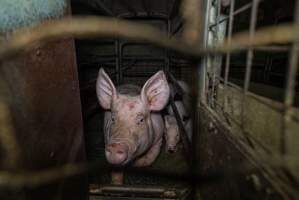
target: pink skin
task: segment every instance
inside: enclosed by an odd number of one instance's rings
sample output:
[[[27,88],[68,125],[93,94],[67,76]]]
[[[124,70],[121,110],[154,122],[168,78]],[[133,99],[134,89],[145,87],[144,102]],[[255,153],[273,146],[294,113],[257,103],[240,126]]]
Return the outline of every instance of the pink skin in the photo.
[[[171,154],[176,152],[177,150],[177,145],[179,142],[180,138],[180,134],[178,125],[176,120],[174,116],[170,115],[167,115],[163,118],[165,118],[165,134],[166,148],[166,152],[171,153]]]
[[[136,166],[147,166],[154,162],[160,151],[164,126],[163,120],[158,111],[164,108],[168,101],[170,90],[165,76],[162,70],[158,72],[147,81],[141,91],[138,86],[128,85],[119,86],[118,92],[106,72],[101,68],[97,80],[97,93],[98,99],[102,107],[107,110],[105,113],[104,125],[105,145],[105,154],[108,162],[115,165],[125,165],[131,162]]]

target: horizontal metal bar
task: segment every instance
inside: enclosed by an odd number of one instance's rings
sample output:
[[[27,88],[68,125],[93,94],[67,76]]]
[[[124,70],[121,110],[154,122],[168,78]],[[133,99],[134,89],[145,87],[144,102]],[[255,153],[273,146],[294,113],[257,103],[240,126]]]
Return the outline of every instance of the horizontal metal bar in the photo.
[[[141,196],[154,196],[161,197],[176,198],[178,195],[175,189],[170,189],[157,187],[141,186],[116,186],[112,185],[110,186],[103,186],[96,189],[90,192],[90,194],[99,195],[111,194],[115,194],[122,195],[120,194],[134,196],[136,195]]]
[[[243,50],[254,46],[267,45],[273,43],[286,43],[297,40],[299,39],[299,27],[292,24],[282,24],[264,28],[257,30],[251,40],[246,32],[235,34],[233,38],[219,46],[214,48],[203,49],[194,44],[189,45],[180,39],[173,37],[169,38],[166,34],[151,26],[108,17],[85,17],[75,17],[56,20],[51,21],[51,23],[41,24],[31,28],[25,28],[15,32],[5,41],[0,43],[0,60],[14,56],[24,51],[45,43],[51,41],[64,37],[88,38],[101,37],[117,37],[126,38],[130,40],[142,40],[156,45],[162,47],[171,49],[189,57],[198,58],[204,55],[222,53]]]
[[[254,47],[253,50],[267,52],[288,52],[290,49],[290,47],[286,46],[256,46],[258,47]]]
[[[284,108],[282,103],[269,99],[253,93],[253,92],[248,91],[247,94],[248,97],[250,97],[274,110],[275,110],[278,112],[282,113],[284,112]],[[294,111],[291,116],[294,121],[299,122],[299,116],[297,115],[299,112],[299,110],[294,108],[292,108]],[[243,90],[241,87],[231,82],[227,82],[227,85],[237,90],[241,93]],[[221,77],[217,77],[218,80],[222,83],[224,83],[224,79]],[[295,111],[296,110],[298,111]]]

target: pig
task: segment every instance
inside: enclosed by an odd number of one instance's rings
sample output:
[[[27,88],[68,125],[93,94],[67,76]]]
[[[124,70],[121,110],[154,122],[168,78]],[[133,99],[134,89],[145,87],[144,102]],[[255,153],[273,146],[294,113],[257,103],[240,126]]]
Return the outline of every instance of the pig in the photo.
[[[191,91],[187,83],[183,81],[179,80],[177,82],[180,87],[181,87],[183,94],[181,100],[182,101],[184,105],[184,109],[186,109],[190,114],[191,110]],[[171,83],[170,86],[171,93],[173,96],[178,95],[180,94],[176,94],[175,91],[174,87]]]
[[[168,103],[170,92],[169,86],[165,75],[163,71],[158,72],[148,79],[142,88],[135,85],[121,85],[120,87],[116,88],[111,80],[102,67],[98,74],[96,86],[96,91],[99,103],[106,110],[104,120],[105,154],[108,163],[115,165],[123,166],[129,164],[140,167],[151,165],[159,155],[162,142],[164,127],[164,122],[160,112]]]
[[[177,144],[179,143],[180,138],[180,134],[178,125],[176,120],[174,116],[170,115],[166,115],[165,117],[164,115],[165,125],[165,130],[166,152],[171,153],[171,154],[176,152],[177,148]]]
[[[190,101],[190,91],[188,86],[185,82],[181,81],[178,81],[178,83],[181,87],[182,88],[184,93],[182,99],[180,100],[175,100],[174,102],[185,129],[186,130],[189,141],[191,141],[192,137],[192,120],[190,114],[191,110]],[[167,108],[168,113],[169,114],[164,117],[165,123],[165,134],[166,146],[165,148],[167,153],[172,153],[176,152],[177,145],[180,140],[180,133],[178,125],[172,108],[170,104]],[[170,86],[171,90],[173,89],[173,86]],[[173,92],[174,94],[174,91],[170,91]],[[186,109],[189,108],[189,110]]]

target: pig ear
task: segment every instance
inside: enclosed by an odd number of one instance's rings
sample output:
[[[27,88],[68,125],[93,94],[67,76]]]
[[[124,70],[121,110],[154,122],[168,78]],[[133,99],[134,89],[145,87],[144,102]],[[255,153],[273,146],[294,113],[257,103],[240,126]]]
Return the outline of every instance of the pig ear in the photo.
[[[100,68],[97,79],[96,86],[96,91],[99,102],[101,106],[105,109],[110,109],[113,98],[115,98],[117,94],[116,91],[115,87],[113,83],[109,77],[106,73],[103,68]]]
[[[143,102],[148,106],[151,111],[158,111],[164,108],[165,106],[168,102],[170,91],[169,86],[164,73],[163,71],[159,71],[148,80],[143,87],[141,93],[141,97]]]

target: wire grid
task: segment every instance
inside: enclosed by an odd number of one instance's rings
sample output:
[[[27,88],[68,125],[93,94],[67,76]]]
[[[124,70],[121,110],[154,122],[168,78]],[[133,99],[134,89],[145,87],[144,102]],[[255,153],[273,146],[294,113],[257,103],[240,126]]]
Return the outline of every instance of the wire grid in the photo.
[[[226,116],[230,122],[236,125],[240,129],[239,137],[245,141],[246,145],[252,149],[262,148],[269,157],[277,154],[281,156],[282,160],[287,157],[295,156],[293,151],[290,155],[287,149],[292,149],[288,143],[291,136],[296,141],[296,136],[291,134],[299,131],[298,110],[294,105],[296,90],[296,82],[298,71],[298,40],[292,42],[290,48],[288,45],[272,46],[261,46],[249,47],[243,50],[246,54],[245,65],[245,74],[243,84],[238,85],[230,81],[231,59],[233,53],[229,51],[221,55],[215,54],[211,54],[204,57],[207,61],[205,65],[206,71],[204,75],[207,85],[205,91],[207,101],[206,103],[201,99],[202,103],[211,109],[219,116]],[[284,99],[281,103],[268,99],[249,91],[251,83],[253,63],[255,56],[255,51],[279,52],[284,51],[289,51],[289,60],[284,91]],[[249,40],[253,38],[256,32],[259,7],[261,3],[272,3],[265,0],[251,0],[251,2],[247,3],[236,9],[236,0],[231,0],[228,15],[221,14],[221,0],[206,1],[210,3],[206,18],[208,19],[207,27],[203,28],[207,31],[208,38],[207,43],[208,48],[218,47],[224,40],[223,34],[225,34],[227,43],[230,44],[234,29],[236,25],[235,19],[246,12],[250,11],[249,25],[248,30]],[[279,136],[279,150],[276,152],[272,150],[270,143],[266,144],[262,139],[255,137],[255,128],[247,129],[246,125],[250,127],[249,123],[256,123],[255,119],[251,119],[247,115],[249,99],[257,100],[258,103],[266,106],[268,110],[272,112],[272,110],[280,115],[281,125]],[[233,100],[237,103],[239,111],[237,115],[229,111],[229,104],[232,104],[229,95],[232,87],[239,95],[238,99]],[[294,12],[294,27],[298,26],[299,20],[299,4],[297,0]],[[282,167],[288,169],[288,165],[284,163]],[[219,95],[219,90],[222,90],[222,95]],[[295,178],[299,182],[299,176]],[[268,119],[259,119],[265,121]],[[224,72],[222,75],[221,70]],[[269,133],[263,133],[266,135]]]

